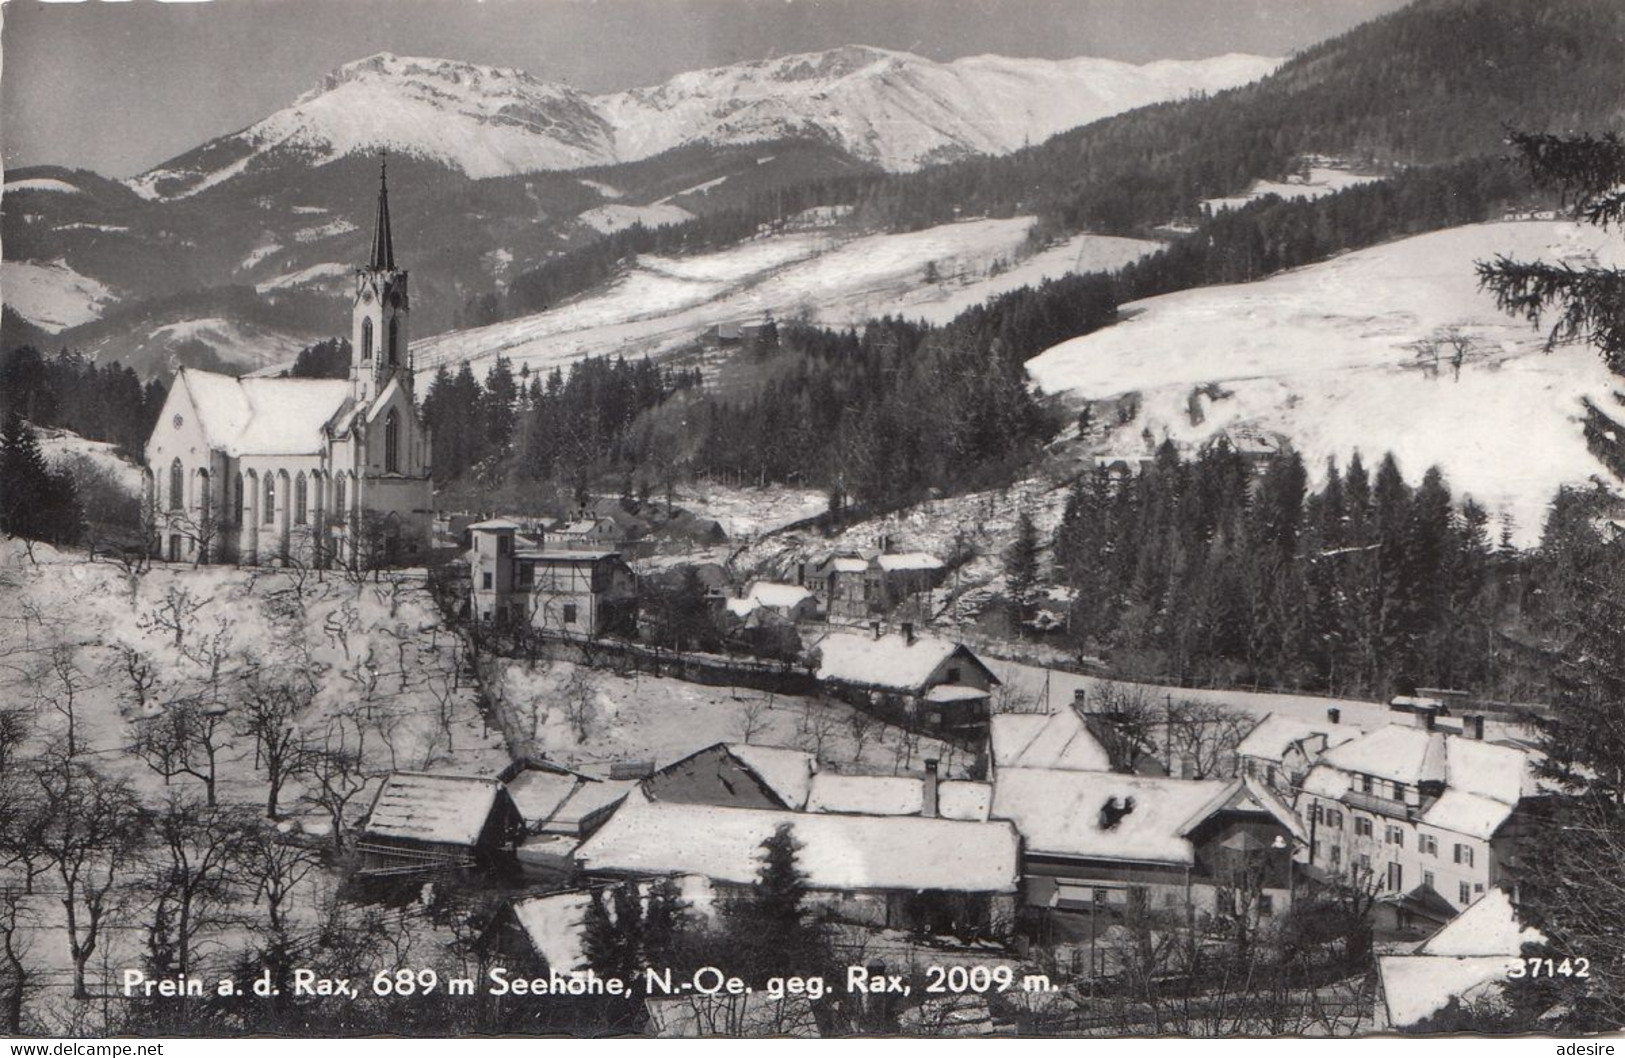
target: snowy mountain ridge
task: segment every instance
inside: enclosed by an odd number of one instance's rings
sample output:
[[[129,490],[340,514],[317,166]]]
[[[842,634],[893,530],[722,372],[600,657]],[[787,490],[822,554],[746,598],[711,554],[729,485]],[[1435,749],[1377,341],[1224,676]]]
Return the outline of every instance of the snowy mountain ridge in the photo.
[[[1103,59],[1046,60],[980,56],[940,63],[911,54],[861,46],[681,73],[660,85],[595,96],[514,69],[381,53],[343,65],[288,107],[236,133],[216,139],[126,182],[142,197],[162,199],[190,196],[284,155],[315,165],[348,155],[385,149],[436,161],[476,179],[538,171],[575,169],[634,161],[692,143],[741,144],[798,136],[828,139],[857,157],[896,172],[976,153],[1003,154],[1070,128],[1138,107],[1246,84],[1271,72],[1281,60],[1245,55],[1135,65]]]

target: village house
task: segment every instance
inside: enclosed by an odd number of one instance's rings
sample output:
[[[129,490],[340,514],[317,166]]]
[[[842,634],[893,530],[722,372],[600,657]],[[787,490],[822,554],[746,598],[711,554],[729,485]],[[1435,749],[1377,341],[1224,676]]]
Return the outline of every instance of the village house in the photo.
[[[1330,707],[1325,721],[1306,720],[1282,714],[1267,714],[1236,746],[1236,772],[1259,780],[1293,804],[1311,767],[1326,750],[1355,739],[1362,733],[1359,728],[1342,724],[1340,708]]]
[[[1434,728],[1431,713],[1422,713],[1417,726],[1387,725],[1324,752],[1305,777],[1297,809],[1310,832],[1310,863],[1330,878],[1381,889],[1398,929],[1413,927],[1411,905],[1424,904],[1429,890],[1459,912],[1508,879],[1529,800],[1539,794],[1533,770],[1534,755],[1524,748],[1483,741],[1482,718],[1470,718],[1464,736]]]
[[[623,535],[614,520],[583,512],[575,518],[561,521],[543,531],[543,546],[549,550],[618,551]]]
[[[796,582],[813,592],[819,605],[829,617],[840,620],[857,621],[888,613],[907,601],[940,585],[946,573],[945,564],[938,557],[922,552],[893,553],[888,548],[876,551],[854,549],[836,552],[818,562],[797,564],[794,571]]]
[[[805,810],[812,812],[891,816],[914,816],[984,822],[989,818],[992,800],[992,786],[986,782],[940,779],[938,760],[927,759],[924,775],[853,775],[821,770],[812,777]]]
[[[751,582],[741,598],[724,600],[724,612],[733,620],[750,627],[773,623],[788,624],[816,620],[821,616],[817,600],[811,591],[804,587],[758,580]]]
[[[1048,769],[1070,771],[1111,771],[1112,763],[1107,750],[1074,706],[1067,704],[1050,713],[998,713],[991,718],[989,726],[989,754],[992,773],[995,777],[1005,769]]]
[[[818,659],[814,675],[834,693],[860,704],[890,707],[946,731],[981,732],[988,721],[992,689],[1001,683],[988,666],[964,645],[936,637],[916,636],[911,623],[904,623],[900,634],[883,634],[877,621],[868,632],[830,632],[811,649]]]
[[[524,821],[501,780],[485,777],[397,772],[387,777],[376,794],[356,845],[363,858],[363,873],[372,876],[494,866],[511,855],[524,830]]]
[[[869,582],[868,577],[869,557],[857,551],[836,552],[817,563],[799,563],[796,570],[798,583],[813,591],[822,610],[830,619],[859,620],[868,619],[870,612],[868,598]]]
[[[504,519],[494,519],[469,526],[472,543],[469,554],[474,619],[523,623],[543,630],[585,636],[631,633],[635,629],[637,597],[635,576],[616,552],[535,550],[519,547],[517,523]]]
[[[1254,920],[1284,911],[1292,898],[1294,849],[1306,839],[1303,828],[1288,806],[1267,789],[1249,779],[1195,781],[1100,772],[1007,767],[995,776],[992,818],[1011,821],[1023,837],[1023,903],[1029,910],[1045,912],[1044,928],[1069,932],[1078,926],[1078,915],[1163,910],[1201,918],[1243,916]]]
[[[543,960],[549,970],[567,974],[589,969],[584,947],[585,918],[595,890],[590,888],[572,888],[521,897],[513,901],[511,926],[519,930],[521,941]],[[677,875],[670,879],[677,891],[680,902],[695,921],[703,925],[714,925],[717,919],[714,891],[708,878],[698,875]],[[646,903],[654,881],[639,882],[640,895]],[[605,898],[605,909],[614,921],[614,904]]]
[[[156,517],[154,552],[173,562],[322,565],[357,560],[370,563],[415,559],[429,548],[433,516],[429,429],[417,410],[409,335],[408,272],[395,266],[386,185],[381,184],[372,250],[368,263],[355,272],[350,365],[348,379],[242,378],[189,368],[179,370],[144,450],[144,498]]]
[[[573,869],[573,854],[580,841],[602,824],[637,786],[636,780],[604,780],[545,761],[522,761],[509,766],[500,776],[522,818],[526,836],[517,851],[518,861],[527,874],[554,879],[568,875]]]
[[[1501,989],[1521,961],[1524,946],[1545,944],[1546,938],[1539,930],[1521,925],[1511,897],[1503,888],[1491,888],[1409,954],[1390,954],[1378,956],[1378,996],[1374,1031],[1412,1028],[1451,1007],[1502,1007]]]
[[[1017,886],[1019,837],[1008,823],[900,816],[843,815],[639,800],[630,801],[577,851],[577,863],[586,876],[606,879],[695,873],[709,878],[723,896],[740,893],[757,880],[762,864],[762,843],[787,823],[800,847],[797,860],[808,890],[807,903],[844,922],[886,928],[921,928],[931,932],[1003,936],[1011,930]]]
[[[750,808],[801,810],[806,804],[817,762],[812,754],[796,749],[735,743],[719,743],[700,750],[662,768],[642,781],[643,792],[651,801]]]

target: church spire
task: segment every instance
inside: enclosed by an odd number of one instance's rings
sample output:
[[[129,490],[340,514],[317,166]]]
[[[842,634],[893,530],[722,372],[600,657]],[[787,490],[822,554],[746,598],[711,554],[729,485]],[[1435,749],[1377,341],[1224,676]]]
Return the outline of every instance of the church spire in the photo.
[[[380,179],[380,187],[374,237],[369,268],[376,271],[395,271],[387,193],[387,153],[381,156]]]

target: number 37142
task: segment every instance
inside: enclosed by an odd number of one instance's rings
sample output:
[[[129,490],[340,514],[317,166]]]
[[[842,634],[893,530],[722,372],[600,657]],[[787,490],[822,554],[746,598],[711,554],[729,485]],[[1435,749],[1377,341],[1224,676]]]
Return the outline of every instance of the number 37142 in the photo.
[[[1579,958],[1556,960],[1549,958],[1525,958],[1518,961],[1508,971],[1508,978],[1552,978],[1563,977],[1590,978],[1589,958]]]

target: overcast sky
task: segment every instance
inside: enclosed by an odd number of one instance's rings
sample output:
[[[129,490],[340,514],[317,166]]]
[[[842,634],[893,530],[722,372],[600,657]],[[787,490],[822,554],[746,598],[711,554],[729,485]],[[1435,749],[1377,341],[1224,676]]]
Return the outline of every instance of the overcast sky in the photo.
[[[239,129],[283,107],[342,63],[384,50],[522,68],[537,76],[597,92],[657,82],[683,70],[857,43],[906,50],[940,60],[981,53],[1057,58],[1091,55],[1137,62],[1240,52],[1282,56],[1401,5],[1406,0],[216,0],[204,3],[9,0],[3,7],[3,71],[0,75],[0,143],[7,166],[49,163],[85,167],[113,176],[130,176],[216,136]]]

